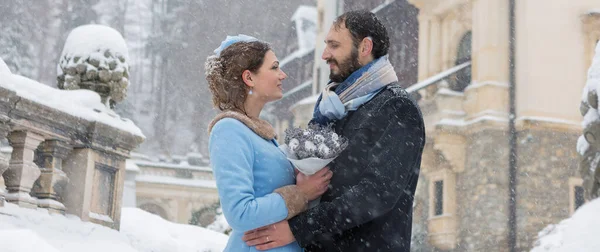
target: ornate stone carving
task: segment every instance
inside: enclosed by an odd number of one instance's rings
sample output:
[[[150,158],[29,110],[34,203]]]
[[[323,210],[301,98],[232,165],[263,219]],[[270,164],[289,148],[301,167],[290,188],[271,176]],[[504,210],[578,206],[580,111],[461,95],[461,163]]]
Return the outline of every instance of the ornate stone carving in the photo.
[[[107,26],[95,25],[85,25],[76,28],[70,33],[60,58],[58,78],[58,88],[71,90],[76,89],[87,89],[92,90],[100,94],[103,103],[112,107],[117,102],[124,100],[126,96],[129,83],[129,78],[128,51],[124,40],[119,32]],[[83,44],[87,46],[80,46]]]

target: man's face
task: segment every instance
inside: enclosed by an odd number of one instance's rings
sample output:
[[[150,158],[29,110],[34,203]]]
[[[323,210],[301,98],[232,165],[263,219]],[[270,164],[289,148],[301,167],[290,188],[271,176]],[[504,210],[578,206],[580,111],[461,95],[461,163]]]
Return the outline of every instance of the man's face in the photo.
[[[322,55],[322,59],[325,60],[330,67],[330,79],[335,82],[339,83],[342,82],[362,66],[359,62],[358,48],[354,45],[350,31],[346,28],[343,22],[340,27],[332,26],[325,39],[326,46]]]

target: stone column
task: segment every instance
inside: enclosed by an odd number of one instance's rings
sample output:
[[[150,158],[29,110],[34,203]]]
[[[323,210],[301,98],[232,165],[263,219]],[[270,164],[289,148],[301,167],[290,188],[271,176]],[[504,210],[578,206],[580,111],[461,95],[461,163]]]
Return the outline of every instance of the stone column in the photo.
[[[428,65],[429,57],[428,58],[429,52],[429,24],[431,17],[423,13],[418,14],[419,28],[419,49],[418,58],[419,56],[418,62],[419,66],[418,67],[418,80],[423,81],[429,77]]]
[[[5,123],[8,119],[8,118],[4,116],[0,116],[0,140],[4,139],[7,135],[9,130],[9,126]],[[4,172],[8,169],[9,165],[9,160],[4,157],[0,154],[0,178]],[[0,188],[0,207],[4,206],[5,199],[4,194],[4,188]]]
[[[442,40],[441,42],[442,36],[442,23],[439,17],[433,15],[430,20],[430,30],[428,43],[429,43],[428,68],[428,72],[431,77],[441,71],[441,66]]]
[[[433,76],[437,74],[441,71],[442,61],[442,22],[438,16],[430,16],[429,22],[428,40],[422,42],[428,44],[428,52],[426,64],[427,70],[427,75],[425,79]],[[425,89],[426,97],[432,97],[438,89],[438,85],[431,85]]]
[[[470,85],[465,91],[465,101],[464,106],[468,119],[485,115],[498,116],[506,116],[508,113],[508,81],[509,76],[508,69],[509,37],[508,1],[500,0],[473,0],[472,5],[472,79],[474,85]]]
[[[43,136],[30,131],[22,130],[12,132],[8,135],[8,139],[13,149],[8,169],[3,175],[8,192],[5,199],[9,202],[14,203],[22,207],[33,208],[37,208],[37,200],[29,195],[33,185],[42,172],[34,162],[34,152],[40,143],[44,140]]]
[[[59,140],[50,140],[43,142],[38,150],[40,152],[42,160],[42,164],[40,168],[41,172],[40,178],[36,182],[34,186],[33,191],[38,199],[38,206],[42,208],[46,208],[51,212],[60,213],[64,213],[66,207],[58,201],[62,201],[63,193],[68,179],[62,168],[62,162],[72,150],[71,146],[64,142]]]

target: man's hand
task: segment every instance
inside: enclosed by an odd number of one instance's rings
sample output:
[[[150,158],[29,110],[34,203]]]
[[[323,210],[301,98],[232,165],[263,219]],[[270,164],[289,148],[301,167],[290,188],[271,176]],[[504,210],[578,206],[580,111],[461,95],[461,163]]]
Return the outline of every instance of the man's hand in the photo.
[[[324,167],[319,171],[312,175],[305,175],[301,173],[297,174],[296,181],[296,186],[304,195],[309,201],[316,199],[324,193],[327,189],[333,174],[329,167]]]
[[[243,242],[244,240],[248,246],[256,246],[256,250],[266,250],[270,249],[284,246],[296,241],[290,229],[288,221],[286,220],[280,222],[250,231],[246,232],[242,238]]]

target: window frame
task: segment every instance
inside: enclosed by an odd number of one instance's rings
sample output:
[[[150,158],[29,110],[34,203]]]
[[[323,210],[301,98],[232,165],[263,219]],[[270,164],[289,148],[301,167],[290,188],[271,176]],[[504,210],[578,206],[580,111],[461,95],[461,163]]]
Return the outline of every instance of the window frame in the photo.
[[[585,189],[583,186],[583,180],[582,178],[574,177],[570,177],[569,180],[569,212],[571,216],[577,209],[576,206],[576,187],[581,187],[584,191]],[[584,204],[588,201],[584,199],[583,205]],[[585,193],[585,192],[586,191],[582,192]]]
[[[431,173],[427,175],[429,181],[428,182],[429,197],[428,200],[428,209],[429,219],[433,219],[442,217],[453,216],[456,214],[456,174],[449,169],[442,169]],[[440,182],[438,181],[443,181],[442,186],[442,193],[441,206],[442,214],[436,214],[436,182]]]

